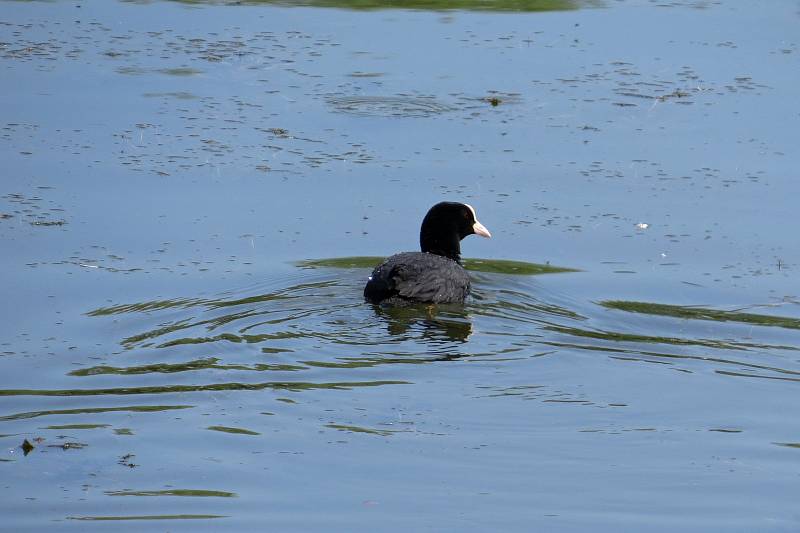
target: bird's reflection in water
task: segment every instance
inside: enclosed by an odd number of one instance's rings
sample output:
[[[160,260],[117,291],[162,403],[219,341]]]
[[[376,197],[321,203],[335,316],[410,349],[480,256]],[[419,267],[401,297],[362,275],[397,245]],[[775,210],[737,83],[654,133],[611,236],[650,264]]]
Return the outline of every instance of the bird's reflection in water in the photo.
[[[396,307],[373,305],[376,315],[385,322],[388,333],[393,337],[408,336],[437,348],[453,347],[453,343],[461,344],[466,343],[472,333],[472,322],[469,315],[464,307],[459,305],[419,305]]]

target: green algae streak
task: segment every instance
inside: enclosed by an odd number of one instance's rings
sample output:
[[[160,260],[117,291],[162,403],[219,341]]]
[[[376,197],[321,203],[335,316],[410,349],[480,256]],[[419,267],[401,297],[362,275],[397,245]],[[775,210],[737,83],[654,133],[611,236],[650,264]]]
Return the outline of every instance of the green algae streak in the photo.
[[[361,10],[400,9],[441,11],[460,10],[469,11],[519,12],[559,11],[578,9],[582,7],[589,7],[601,5],[597,0],[453,0],[406,0],[402,2],[386,0],[174,0],[183,3],[187,4],[238,5],[268,5],[313,7]]]
[[[471,271],[490,273],[520,275],[535,275],[556,273],[577,272],[577,269],[553,266],[548,264],[529,263],[520,261],[489,259],[463,259],[464,268]],[[300,261],[296,265],[303,268],[366,268],[371,269],[383,261],[385,257],[375,256],[359,256],[355,257],[330,258]]]
[[[788,329],[800,329],[800,319],[789,317],[748,313],[733,311],[716,310],[702,307],[684,306],[632,301],[604,301],[599,303],[604,307],[635,313],[664,316],[688,319],[724,322],[736,322],[762,326],[787,328]]]

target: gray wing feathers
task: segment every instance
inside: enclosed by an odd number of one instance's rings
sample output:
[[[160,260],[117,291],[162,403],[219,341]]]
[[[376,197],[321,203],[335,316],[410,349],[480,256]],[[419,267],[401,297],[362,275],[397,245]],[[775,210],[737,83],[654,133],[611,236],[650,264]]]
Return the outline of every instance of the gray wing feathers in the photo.
[[[399,265],[394,269],[393,278],[395,288],[401,297],[420,301],[436,303],[463,301],[469,291],[469,278],[461,268],[453,262],[452,267],[445,268],[431,269],[419,264],[409,265],[405,264]]]
[[[405,252],[389,258],[375,269],[365,288],[365,297],[371,301],[378,302],[397,296],[404,300],[411,301],[437,303],[462,303],[470,290],[470,282],[468,274],[458,263],[448,258],[433,254],[418,252]]]

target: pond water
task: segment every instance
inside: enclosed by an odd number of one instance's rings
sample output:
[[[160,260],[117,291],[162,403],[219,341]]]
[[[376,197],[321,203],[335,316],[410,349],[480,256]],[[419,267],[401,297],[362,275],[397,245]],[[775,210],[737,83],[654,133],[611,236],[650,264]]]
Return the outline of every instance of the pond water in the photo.
[[[414,2],[415,10],[394,9],[378,1],[260,2],[0,2],[0,158],[0,267],[3,271],[0,325],[0,511],[9,530],[308,531],[798,531],[800,480],[800,254],[794,229],[799,163],[795,137],[800,124],[799,3],[599,1]],[[467,305],[389,309],[364,304],[361,293],[371,266],[390,253],[416,249],[419,223],[430,205],[444,199],[471,203],[494,237],[462,242],[474,292]]]

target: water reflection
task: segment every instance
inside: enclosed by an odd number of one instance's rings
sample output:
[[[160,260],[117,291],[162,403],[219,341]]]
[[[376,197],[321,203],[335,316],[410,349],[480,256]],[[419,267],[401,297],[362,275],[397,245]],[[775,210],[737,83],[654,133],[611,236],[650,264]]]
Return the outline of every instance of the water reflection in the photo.
[[[420,341],[433,345],[452,342],[461,343],[466,342],[472,333],[472,323],[470,319],[468,310],[462,306],[443,306],[423,305],[404,307],[392,307],[376,305],[371,305],[376,316],[385,321],[387,330],[390,336],[395,337],[404,336],[409,337],[412,333],[416,333]]]

